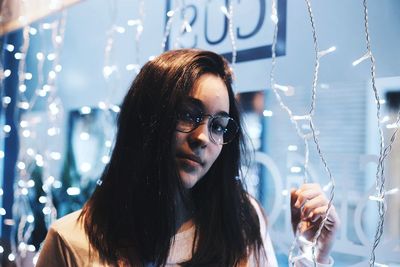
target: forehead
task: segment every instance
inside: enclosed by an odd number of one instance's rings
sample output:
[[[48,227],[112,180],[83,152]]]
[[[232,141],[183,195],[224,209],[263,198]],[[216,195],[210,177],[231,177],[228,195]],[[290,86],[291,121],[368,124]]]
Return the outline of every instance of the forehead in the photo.
[[[203,104],[207,112],[213,114],[222,111],[229,113],[229,99],[228,90],[223,80],[219,77],[213,74],[203,74],[195,83],[190,95],[193,98],[200,100]]]

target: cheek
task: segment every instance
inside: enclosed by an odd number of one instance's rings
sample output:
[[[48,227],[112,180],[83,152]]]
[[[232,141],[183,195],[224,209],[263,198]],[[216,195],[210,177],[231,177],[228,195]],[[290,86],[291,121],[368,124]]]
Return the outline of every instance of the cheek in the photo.
[[[220,154],[222,150],[222,146],[215,146],[215,148],[214,146],[210,152],[209,156],[210,162],[210,166],[214,163]]]
[[[176,151],[178,147],[179,148],[182,144],[184,139],[183,137],[183,133],[177,132],[176,131],[173,137],[172,143],[172,147],[173,151]]]

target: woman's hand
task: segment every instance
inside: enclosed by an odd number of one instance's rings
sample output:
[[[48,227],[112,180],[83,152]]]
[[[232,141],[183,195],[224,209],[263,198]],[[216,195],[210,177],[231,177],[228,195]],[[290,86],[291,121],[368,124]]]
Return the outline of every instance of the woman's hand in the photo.
[[[309,183],[307,184],[303,184],[300,188],[291,190],[291,212],[292,224],[294,233],[299,226],[299,234],[305,237],[306,239],[311,241],[315,235],[323,219],[325,218],[328,207],[328,199],[324,194],[319,184],[313,184]],[[316,260],[320,263],[325,263],[329,262],[329,255],[335,240],[335,234],[340,224],[340,222],[333,204],[330,209],[329,214],[317,242]]]

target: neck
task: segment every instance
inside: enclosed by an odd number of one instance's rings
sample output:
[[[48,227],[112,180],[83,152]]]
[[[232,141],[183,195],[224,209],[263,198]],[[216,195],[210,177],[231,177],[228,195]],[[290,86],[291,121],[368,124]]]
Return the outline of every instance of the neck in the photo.
[[[193,214],[190,201],[185,201],[183,200],[181,195],[179,193],[176,199],[176,223],[175,228],[177,233],[180,232],[184,231],[188,229],[193,226]]]

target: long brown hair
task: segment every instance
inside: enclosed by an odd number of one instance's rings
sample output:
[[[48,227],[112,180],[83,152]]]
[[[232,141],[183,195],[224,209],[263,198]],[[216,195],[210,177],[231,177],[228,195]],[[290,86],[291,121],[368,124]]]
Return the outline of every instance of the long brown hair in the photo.
[[[230,105],[229,115],[239,124],[239,132],[234,141],[223,146],[221,153],[208,172],[191,190],[191,200],[194,210],[194,220],[196,227],[195,241],[196,245],[192,259],[182,264],[184,266],[235,266],[241,261],[249,256],[249,251],[258,252],[262,245],[259,221],[256,213],[238,177],[244,148],[243,136],[239,113],[232,88],[232,75],[226,60],[217,54],[209,51],[183,49],[166,52],[145,64],[131,86],[123,102],[118,120],[118,131],[111,159],[102,176],[102,183],[96,190],[84,207],[81,216],[90,242],[105,262],[114,263],[121,259],[133,266],[143,266],[149,263],[161,266],[165,265],[175,231],[176,216],[175,195],[185,194],[173,160],[172,149],[172,140],[176,125],[176,111],[184,98],[188,96],[196,80],[205,73],[211,73],[220,77],[225,83],[228,89]]]

